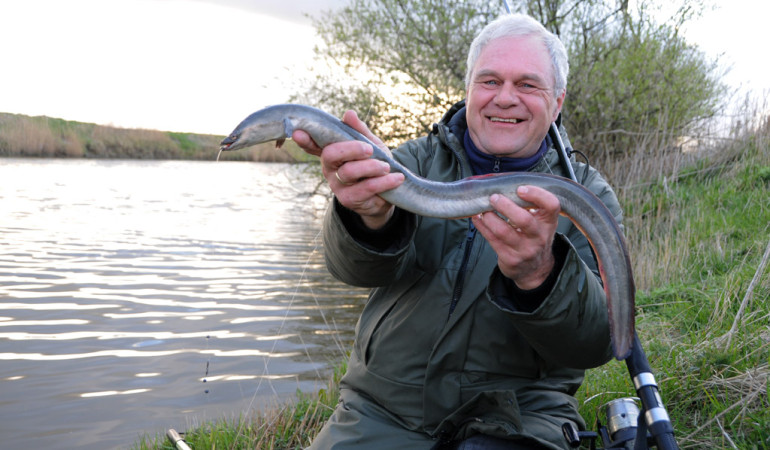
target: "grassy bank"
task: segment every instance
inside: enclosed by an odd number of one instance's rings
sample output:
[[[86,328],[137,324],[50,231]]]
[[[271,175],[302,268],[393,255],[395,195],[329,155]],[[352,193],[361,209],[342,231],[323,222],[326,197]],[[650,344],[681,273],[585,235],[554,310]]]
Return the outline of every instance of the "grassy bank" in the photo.
[[[633,155],[615,165],[600,163],[616,187],[626,212],[626,234],[634,266],[637,285],[637,327],[676,430],[677,440],[682,448],[770,448],[770,401],[767,394],[770,371],[770,158],[770,121],[744,125],[728,138],[702,143],[697,153],[663,152],[642,162]],[[308,444],[336,403],[336,378],[316,396],[301,394],[295,404],[282,406],[241,423],[223,421],[193,430],[186,437],[195,449],[232,448],[301,448]],[[611,399],[635,395],[625,364],[615,361],[590,371],[577,396],[582,414],[593,430],[597,408]],[[135,448],[172,448],[162,437],[144,439]]]
[[[337,403],[339,393],[338,384],[346,366],[344,364],[336,368],[326,387],[313,394],[298,393],[296,402],[276,406],[260,413],[256,419],[240,420],[222,420],[204,425],[188,431],[182,438],[194,449],[300,449],[306,447],[328,419]],[[143,437],[132,449],[141,450],[171,450],[175,448],[164,435]]]
[[[635,269],[637,285],[637,327],[676,430],[677,439],[683,448],[770,448],[770,404],[767,393],[770,370],[770,269],[768,265],[770,249],[770,124],[766,121],[702,150],[701,154],[655,180],[638,180],[619,191],[626,213],[626,234]],[[624,364],[615,361],[589,372],[579,395],[582,416],[591,424],[595,420],[597,407],[610,400],[632,393],[633,387]]]
[[[0,113],[0,157],[50,157],[73,158],[153,159],[176,160],[215,160],[223,136],[136,129],[126,129],[40,116],[33,117],[14,114]],[[309,157],[291,141],[287,141],[283,149],[277,151],[273,143],[262,144],[243,151],[223,153],[221,160],[235,160],[277,162],[308,161]]]

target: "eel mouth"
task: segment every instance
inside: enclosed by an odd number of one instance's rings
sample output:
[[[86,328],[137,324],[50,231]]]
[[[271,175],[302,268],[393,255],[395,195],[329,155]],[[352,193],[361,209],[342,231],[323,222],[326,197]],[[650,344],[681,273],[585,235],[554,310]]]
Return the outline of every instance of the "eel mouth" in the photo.
[[[220,150],[223,151],[229,150],[230,147],[237,141],[239,136],[235,135],[231,135],[224,139],[220,144]]]

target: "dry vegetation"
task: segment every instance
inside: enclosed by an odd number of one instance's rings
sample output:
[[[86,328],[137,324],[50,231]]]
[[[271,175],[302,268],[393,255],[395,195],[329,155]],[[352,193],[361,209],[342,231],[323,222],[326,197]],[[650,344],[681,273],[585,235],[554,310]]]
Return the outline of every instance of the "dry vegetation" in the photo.
[[[656,136],[622,158],[600,162],[615,186],[625,210],[626,237],[632,257],[637,287],[637,327],[676,429],[677,440],[682,448],[770,448],[770,401],[767,393],[770,370],[770,275],[767,270],[770,251],[770,120],[764,108],[748,108],[732,126],[730,132],[715,138],[707,131],[678,148],[655,146]],[[589,372],[579,396],[582,414],[590,424],[600,403],[634,392],[623,363],[613,362]]]
[[[0,113],[0,157],[52,157],[77,158],[158,159],[215,160],[222,136],[110,127],[46,117],[32,117],[14,114]],[[272,162],[291,162],[307,160],[304,153],[290,141],[283,150],[276,150],[271,142],[240,152],[224,153],[221,159]]]

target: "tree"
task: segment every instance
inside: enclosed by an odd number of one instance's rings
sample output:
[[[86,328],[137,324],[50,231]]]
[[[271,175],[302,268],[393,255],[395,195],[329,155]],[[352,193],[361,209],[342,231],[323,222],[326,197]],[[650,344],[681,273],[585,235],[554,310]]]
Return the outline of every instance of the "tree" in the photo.
[[[572,141],[579,148],[610,155],[632,148],[634,136],[661,132],[673,142],[703,118],[713,114],[718,106],[722,89],[715,72],[717,66],[678,34],[679,26],[699,10],[694,0],[680,0],[683,6],[670,24],[658,24],[647,10],[655,0],[641,0],[638,10],[630,11],[627,0],[519,0],[511,2],[513,9],[530,14],[563,39],[572,64],[563,116]],[[339,115],[345,109],[355,109],[361,113],[375,133],[392,145],[425,133],[450,105],[464,97],[465,58],[473,38],[484,25],[503,12],[501,0],[351,0],[349,5],[337,11],[326,12],[314,23],[325,44],[315,50],[319,59],[342,69],[346,78],[339,76],[339,71],[316,75],[304,92],[292,99],[317,105]]]
[[[320,59],[341,68],[345,78],[336,73],[313,73],[314,78],[304,93],[292,99],[318,105],[339,116],[344,109],[353,108],[360,112],[372,129],[387,142],[394,144],[428,131],[448,107],[464,97],[464,81],[467,51],[474,37],[481,28],[499,14],[501,5],[484,0],[352,0],[349,5],[337,11],[326,12],[314,23],[326,46],[315,49]]]
[[[666,23],[658,23],[649,11],[652,1],[641,2],[636,11],[629,11],[621,1],[599,21],[591,21],[589,17],[602,17],[589,9],[575,11],[568,26],[570,39],[566,40],[570,57],[571,69],[563,115],[574,142],[603,158],[615,158],[629,152],[652,152],[664,147],[677,147],[683,136],[694,133],[698,125],[718,111],[724,99],[725,88],[720,81],[717,61],[711,61],[695,46],[688,43],[679,33],[681,26],[697,12],[690,0],[684,0],[678,12]]]

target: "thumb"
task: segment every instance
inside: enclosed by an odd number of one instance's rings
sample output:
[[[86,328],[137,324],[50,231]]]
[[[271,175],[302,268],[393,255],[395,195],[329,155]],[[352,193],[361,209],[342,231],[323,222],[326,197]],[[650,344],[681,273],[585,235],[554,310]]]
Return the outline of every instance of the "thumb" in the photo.
[[[343,115],[342,121],[354,129],[362,134],[379,147],[383,149],[387,149],[387,147],[380,138],[374,135],[365,123],[360,119],[355,111],[351,110],[347,110]]]

